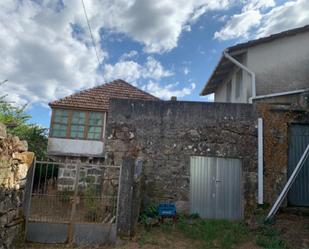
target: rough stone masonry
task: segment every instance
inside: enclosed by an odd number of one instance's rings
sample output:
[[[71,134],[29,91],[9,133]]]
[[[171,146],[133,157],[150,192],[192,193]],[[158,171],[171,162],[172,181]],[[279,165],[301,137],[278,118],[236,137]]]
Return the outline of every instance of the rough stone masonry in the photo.
[[[27,152],[28,146],[26,141],[20,141],[18,137],[12,136],[6,133],[6,127],[0,122],[0,249],[7,249],[12,248],[13,243],[21,232],[22,230],[23,223],[22,204],[27,172],[35,155],[31,152]]]
[[[106,144],[107,160],[114,164],[121,165],[123,156],[132,156],[143,161],[144,178],[143,197],[144,203],[166,199],[175,201],[179,211],[189,212],[190,156],[204,156],[238,158],[242,159],[244,208],[244,213],[247,217],[256,204],[257,188],[257,140],[256,119],[254,106],[249,104],[207,103],[199,102],[159,101],[121,100],[111,100],[106,135]]]

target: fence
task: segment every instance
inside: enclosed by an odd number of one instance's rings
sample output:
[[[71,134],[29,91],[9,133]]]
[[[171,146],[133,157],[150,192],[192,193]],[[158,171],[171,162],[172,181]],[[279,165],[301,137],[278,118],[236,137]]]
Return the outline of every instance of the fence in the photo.
[[[75,162],[64,162],[36,161],[32,172],[31,187],[31,192],[27,214],[26,236],[28,240],[36,242],[47,243],[62,243],[66,242],[95,243],[110,239],[111,235],[116,233],[116,220],[120,171],[121,166],[106,165]],[[102,236],[105,232],[106,236]],[[82,231],[89,231],[85,233]]]

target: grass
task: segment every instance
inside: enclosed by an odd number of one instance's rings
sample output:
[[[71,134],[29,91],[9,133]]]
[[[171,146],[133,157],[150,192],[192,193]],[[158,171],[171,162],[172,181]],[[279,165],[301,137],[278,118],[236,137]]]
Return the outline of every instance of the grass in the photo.
[[[179,231],[185,236],[191,239],[198,240],[202,241],[203,248],[224,248],[228,249],[233,248],[237,245],[245,242],[250,234],[248,229],[243,223],[235,222],[230,222],[226,220],[202,220],[197,218],[188,220],[184,218],[180,218],[180,219],[176,226]]]
[[[197,244],[202,248],[213,248],[230,249],[237,248],[246,243],[250,242],[257,245],[262,248],[269,249],[288,249],[288,246],[280,238],[280,233],[270,224],[265,224],[261,221],[256,229],[252,231],[244,222],[233,222],[225,220],[203,220],[197,217],[190,217],[181,215],[175,225],[171,222],[167,222],[151,229],[147,232],[144,232],[140,238],[139,243],[141,247],[147,244],[159,245],[155,237],[155,231],[159,231],[163,234],[173,236],[177,233],[182,237],[198,242]]]
[[[140,239],[138,241],[139,246],[142,247],[147,244],[154,245],[160,245],[160,243],[153,237],[151,232],[147,231],[144,231],[141,235]]]
[[[288,247],[283,240],[280,239],[280,233],[276,229],[267,224],[264,225],[260,226],[257,232],[256,237],[256,244],[261,247],[267,249],[288,249]]]
[[[261,205],[254,211],[254,216],[258,224],[258,229],[254,232],[256,240],[256,244],[261,247],[267,249],[288,249],[288,247],[284,241],[280,239],[280,233],[276,228],[272,226],[275,220],[271,220],[265,221],[265,218],[267,214],[269,209],[269,205],[267,204],[263,204],[265,205]]]

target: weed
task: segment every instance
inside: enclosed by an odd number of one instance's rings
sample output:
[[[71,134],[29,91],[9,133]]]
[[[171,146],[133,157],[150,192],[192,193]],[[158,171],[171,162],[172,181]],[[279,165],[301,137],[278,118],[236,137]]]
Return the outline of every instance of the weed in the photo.
[[[203,241],[205,247],[209,248],[221,246],[219,247],[223,248],[234,248],[234,246],[241,243],[247,239],[249,232],[246,226],[242,223],[236,222],[232,222],[225,220],[202,220],[197,218],[189,221],[181,218],[177,224],[177,228],[187,237],[191,239]]]
[[[158,241],[154,238],[153,237],[151,233],[146,231],[142,233],[140,239],[138,241],[139,246],[142,247],[147,244],[156,245],[160,245]]]
[[[64,191],[58,191],[59,200],[64,203],[69,203],[73,197],[73,193],[74,195],[73,191],[66,190]]]
[[[190,215],[191,220],[192,219],[196,219],[200,218],[198,213],[193,213],[191,214]]]
[[[267,224],[261,226],[258,231],[256,237],[256,244],[266,249],[288,249],[288,247],[285,243],[285,242],[280,239],[280,232],[273,227]]]
[[[146,227],[151,226],[152,223],[157,223],[159,216],[157,206],[154,204],[150,204],[150,205],[146,207],[143,211],[143,212],[140,213],[139,217],[139,221],[140,223],[145,225]]]

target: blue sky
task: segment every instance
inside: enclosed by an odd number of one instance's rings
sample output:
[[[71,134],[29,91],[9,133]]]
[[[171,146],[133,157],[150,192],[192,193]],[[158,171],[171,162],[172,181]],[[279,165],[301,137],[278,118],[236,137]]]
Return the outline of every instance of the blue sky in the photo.
[[[51,101],[84,89],[116,79],[121,78],[163,99],[167,99],[175,95],[180,100],[203,101],[211,101],[211,97],[200,97],[199,93],[218,61],[224,48],[237,43],[289,29],[309,24],[309,0],[181,0],[159,0],[155,1],[145,0],[84,0],[99,56],[99,64],[90,37],[81,2],[77,0],[14,0],[0,2],[0,44],[1,48],[0,80],[9,80],[0,90],[8,94],[7,100],[17,105],[28,103],[28,111],[33,117],[31,121],[49,127],[50,110],[47,104]]]

